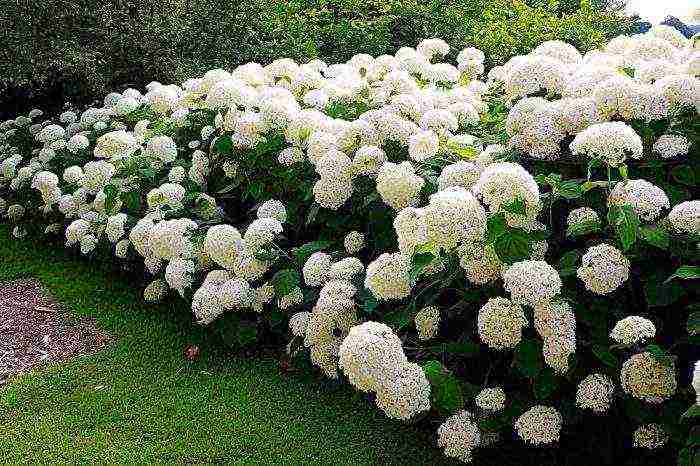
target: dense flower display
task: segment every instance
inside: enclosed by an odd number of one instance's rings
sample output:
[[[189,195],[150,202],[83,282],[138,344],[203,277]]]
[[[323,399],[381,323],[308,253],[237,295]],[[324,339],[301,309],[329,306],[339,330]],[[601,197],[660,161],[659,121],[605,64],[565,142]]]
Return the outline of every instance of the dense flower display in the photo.
[[[194,322],[214,327],[231,346],[252,346],[263,338],[287,348],[288,358],[308,361],[328,378],[344,380],[369,396],[388,417],[408,422],[439,416],[438,443],[447,455],[469,463],[483,449],[512,437],[528,447],[553,444],[572,433],[580,416],[606,416],[621,401],[644,413],[645,424],[623,434],[638,447],[655,448],[678,441],[667,437],[656,407],[668,401],[675,432],[686,433],[675,407],[695,403],[680,386],[690,386],[688,346],[697,340],[697,317],[687,323],[688,334],[670,354],[669,343],[686,324],[675,321],[697,303],[698,290],[685,285],[697,276],[700,203],[697,199],[700,91],[692,44],[662,26],[643,34],[613,39],[605,48],[582,54],[569,44],[552,40],[485,73],[483,53],[471,47],[455,52],[441,39],[429,39],[380,58],[361,54],[344,63],[299,63],[283,57],[268,64],[249,63],[230,70],[216,69],[177,85],[155,83],[107,96],[102,106],[65,112],[54,121],[37,112],[0,123],[0,211],[17,239],[46,233],[91,259],[107,259],[144,270],[143,300],[154,303],[173,293],[190,302]],[[654,309],[673,306],[672,319]],[[456,52],[457,65],[439,61]],[[691,385],[698,387],[696,368]]]

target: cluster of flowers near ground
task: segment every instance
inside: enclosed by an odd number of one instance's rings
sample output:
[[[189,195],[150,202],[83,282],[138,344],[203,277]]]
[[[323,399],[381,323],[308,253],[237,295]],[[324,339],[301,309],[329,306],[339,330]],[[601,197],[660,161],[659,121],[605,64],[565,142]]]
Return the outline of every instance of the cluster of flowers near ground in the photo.
[[[669,443],[687,456],[688,418],[698,414],[694,391],[700,392],[700,365],[692,371],[691,346],[698,343],[697,291],[687,281],[697,277],[700,201],[692,198],[697,193],[700,95],[700,51],[672,28],[659,26],[644,34],[613,39],[605,48],[582,54],[564,42],[550,41],[485,73],[483,53],[467,47],[457,55],[457,66],[439,61],[450,49],[441,39],[431,39],[380,57],[357,55],[345,64],[277,60],[265,66],[253,62],[229,71],[217,69],[178,85],[149,84],[144,94],[134,88],[106,96],[103,107],[62,113],[57,120],[42,120],[41,110],[0,124],[2,209],[18,240],[29,234],[64,235],[65,244],[94,259],[146,265],[145,301],[158,301],[173,291],[190,301],[195,321],[211,326],[232,343],[278,342],[292,358],[307,358],[329,378],[342,378],[371,397],[387,416],[404,421],[433,417],[439,445],[447,455],[469,463],[477,449],[497,446],[512,430],[523,443],[535,446],[556,443],[577,417],[611,413],[634,427],[623,434],[637,447],[655,449]]]

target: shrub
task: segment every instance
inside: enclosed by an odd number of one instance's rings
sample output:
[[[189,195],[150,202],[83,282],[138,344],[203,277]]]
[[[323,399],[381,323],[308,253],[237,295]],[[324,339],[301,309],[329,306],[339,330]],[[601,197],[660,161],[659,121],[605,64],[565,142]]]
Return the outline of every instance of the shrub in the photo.
[[[675,451],[686,465],[694,453],[690,421],[699,411],[689,386],[698,387],[700,371],[690,374],[698,340],[698,249],[700,231],[697,194],[699,148],[697,55],[689,41],[667,27],[656,27],[644,35],[615,37],[603,49],[584,53],[561,41],[547,41],[491,70],[482,82],[485,56],[475,49],[452,50],[442,39],[421,40],[415,49],[403,47],[392,57],[353,56],[347,63],[330,65],[318,60],[302,65],[287,59],[213,70],[179,85],[149,84],[145,95],[133,88],[107,95],[102,106],[45,120],[39,111],[2,123],[2,206],[18,240],[29,234],[63,235],[67,245],[94,260],[113,260],[136,271],[145,265],[144,298],[153,302],[174,291],[191,303],[194,319],[237,348],[276,343],[300,367],[307,361],[329,378],[345,380],[368,395],[387,416],[438,430],[438,442],[450,457],[521,464],[524,458],[561,464],[574,455],[610,465],[629,444],[655,451],[634,453],[634,461],[667,463]],[[457,66],[439,62],[444,55],[457,57]],[[560,443],[558,451],[527,448]]]
[[[179,0],[111,1],[96,5],[92,2],[47,0],[38,8],[27,2],[11,2],[4,6],[5,16],[11,23],[1,25],[7,35],[4,46],[0,51],[0,77],[40,95],[24,104],[20,111],[27,111],[34,102],[48,103],[43,97],[52,96],[52,110],[58,110],[65,100],[82,106],[113,89],[122,90],[129,86],[142,87],[150,81],[180,82],[214,68],[227,68],[251,61],[266,63],[282,55],[303,62],[317,57],[332,62],[346,61],[357,52],[376,56],[394,52],[402,45],[415,46],[422,37],[444,37],[456,51],[466,44],[482,49],[488,56],[488,65],[501,64],[513,55],[526,53],[545,39],[563,39],[584,50],[589,50],[615,35],[632,31],[633,21],[606,10],[576,9],[561,17],[544,6],[531,7],[510,0],[441,2],[420,0],[370,1],[347,0],[339,1],[297,0],[288,2],[203,0],[184,2]],[[43,88],[55,89],[48,93],[41,93]]]

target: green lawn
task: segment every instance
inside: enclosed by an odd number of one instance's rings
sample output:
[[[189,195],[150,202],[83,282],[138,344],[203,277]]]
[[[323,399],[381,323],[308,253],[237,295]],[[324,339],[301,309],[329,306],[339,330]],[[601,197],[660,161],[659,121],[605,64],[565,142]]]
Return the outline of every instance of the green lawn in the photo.
[[[445,462],[428,434],[385,418],[378,410],[347,386],[337,386],[280,375],[275,360],[225,357],[213,344],[206,343],[204,330],[190,324],[181,304],[175,301],[159,306],[142,305],[140,290],[134,289],[126,278],[109,267],[81,260],[57,247],[9,239],[9,228],[0,225],[0,280],[35,277],[76,314],[95,316],[100,326],[118,339],[101,353],[44,368],[19,378],[0,391],[0,462],[232,462],[252,464],[377,464],[436,464]],[[182,356],[183,347],[191,342],[202,345],[202,358],[189,364]]]

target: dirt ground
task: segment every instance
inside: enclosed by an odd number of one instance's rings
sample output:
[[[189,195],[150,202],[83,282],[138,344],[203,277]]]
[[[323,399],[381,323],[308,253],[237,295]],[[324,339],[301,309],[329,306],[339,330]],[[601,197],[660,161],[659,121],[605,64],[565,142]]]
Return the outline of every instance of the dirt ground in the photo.
[[[86,317],[75,318],[68,315],[60,303],[56,302],[37,280],[23,279],[0,283],[0,387],[11,377],[26,372],[43,363],[60,361],[76,356],[93,353],[106,346],[110,340],[109,336],[96,327],[94,319]]]

